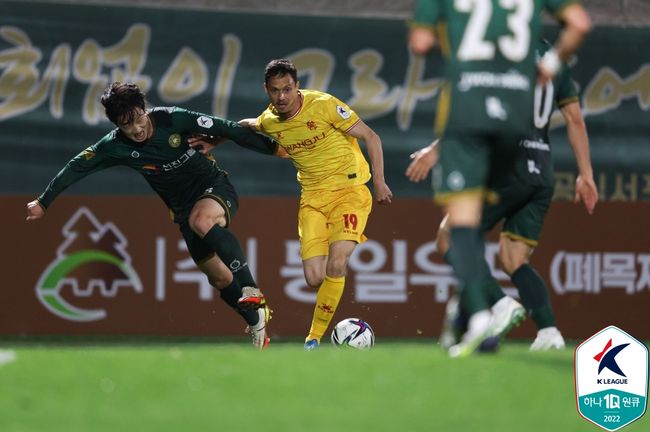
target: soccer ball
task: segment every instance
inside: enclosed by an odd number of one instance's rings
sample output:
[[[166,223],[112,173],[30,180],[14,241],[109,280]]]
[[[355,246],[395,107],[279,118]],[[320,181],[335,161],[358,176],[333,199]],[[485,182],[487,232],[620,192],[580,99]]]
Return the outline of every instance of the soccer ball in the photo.
[[[333,344],[338,347],[349,347],[357,349],[366,350],[374,346],[375,336],[373,331],[369,324],[362,320],[357,318],[347,318],[337,323],[331,334],[331,340]]]

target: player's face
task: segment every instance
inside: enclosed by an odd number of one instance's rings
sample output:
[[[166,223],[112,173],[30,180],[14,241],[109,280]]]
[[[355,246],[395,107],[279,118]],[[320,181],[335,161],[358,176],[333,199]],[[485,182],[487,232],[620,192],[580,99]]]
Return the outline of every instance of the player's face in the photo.
[[[266,92],[272,104],[279,113],[281,117],[285,118],[290,117],[297,112],[300,107],[299,87],[299,83],[294,81],[290,74],[284,74],[286,75],[271,77],[265,85]]]
[[[128,120],[118,122],[118,126],[123,133],[130,139],[136,142],[144,142],[152,136],[153,132],[153,125],[149,116],[146,111],[140,108],[136,108],[130,121]]]

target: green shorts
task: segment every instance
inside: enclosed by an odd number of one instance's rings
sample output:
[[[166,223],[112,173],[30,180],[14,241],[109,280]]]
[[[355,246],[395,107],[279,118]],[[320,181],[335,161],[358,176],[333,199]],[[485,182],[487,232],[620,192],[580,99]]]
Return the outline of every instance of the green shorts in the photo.
[[[494,175],[511,169],[515,159],[521,135],[509,133],[493,134],[464,133],[457,131],[450,131],[442,138],[440,146],[440,159],[434,170],[433,181],[436,201],[444,203],[451,197],[458,194],[477,193],[485,196]]]
[[[532,247],[536,247],[539,241],[545,216],[551,203],[554,191],[552,187],[546,187],[534,186],[517,183],[513,183],[508,186],[495,189],[499,196],[499,202],[495,204],[488,204],[484,207],[482,215],[482,227],[484,231],[489,231],[497,224],[503,220],[502,234],[525,243]]]

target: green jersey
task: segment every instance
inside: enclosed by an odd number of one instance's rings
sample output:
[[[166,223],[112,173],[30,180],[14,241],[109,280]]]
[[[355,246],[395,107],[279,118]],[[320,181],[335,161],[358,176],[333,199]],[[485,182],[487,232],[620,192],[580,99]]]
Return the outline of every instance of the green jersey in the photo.
[[[465,132],[499,133],[505,131],[525,134],[533,121],[533,90],[536,80],[536,71],[534,51],[539,39],[541,10],[545,9],[554,14],[576,0],[418,0],[412,26],[437,26],[441,48],[446,58],[446,88],[440,96],[436,126],[438,135],[442,136],[444,130],[461,130]]]
[[[212,178],[223,173],[211,156],[205,156],[188,146],[187,139],[190,135],[201,134],[228,138],[240,145],[270,154],[274,152],[276,144],[273,140],[231,121],[216,117],[175,107],[158,107],[148,112],[154,127],[153,135],[143,143],[131,141],[117,128],[70,160],[49,184],[46,189],[37,199],[46,209],[61,192],[74,183],[95,172],[114,166],[127,166],[139,172],[175,215],[188,213],[184,210],[193,205],[197,198],[209,185]]]

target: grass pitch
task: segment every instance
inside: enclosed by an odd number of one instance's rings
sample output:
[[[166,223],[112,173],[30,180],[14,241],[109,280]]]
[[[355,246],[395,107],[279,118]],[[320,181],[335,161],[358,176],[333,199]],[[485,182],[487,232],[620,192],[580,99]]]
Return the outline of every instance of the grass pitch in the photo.
[[[54,344],[0,343],[0,347],[15,352],[15,360],[0,365],[0,432],[25,431],[253,431],[257,432],[292,431],[428,431],[524,431],[581,432],[600,429],[580,417],[576,409],[573,375],[573,348],[561,352],[529,353],[527,344],[508,343],[495,355],[481,355],[466,359],[449,359],[434,343],[382,342],[369,352],[336,349],[325,343],[318,352],[303,352],[301,342],[275,343],[265,352],[255,352],[247,342]],[[632,432],[650,430],[650,420],[645,416],[623,429]]]

